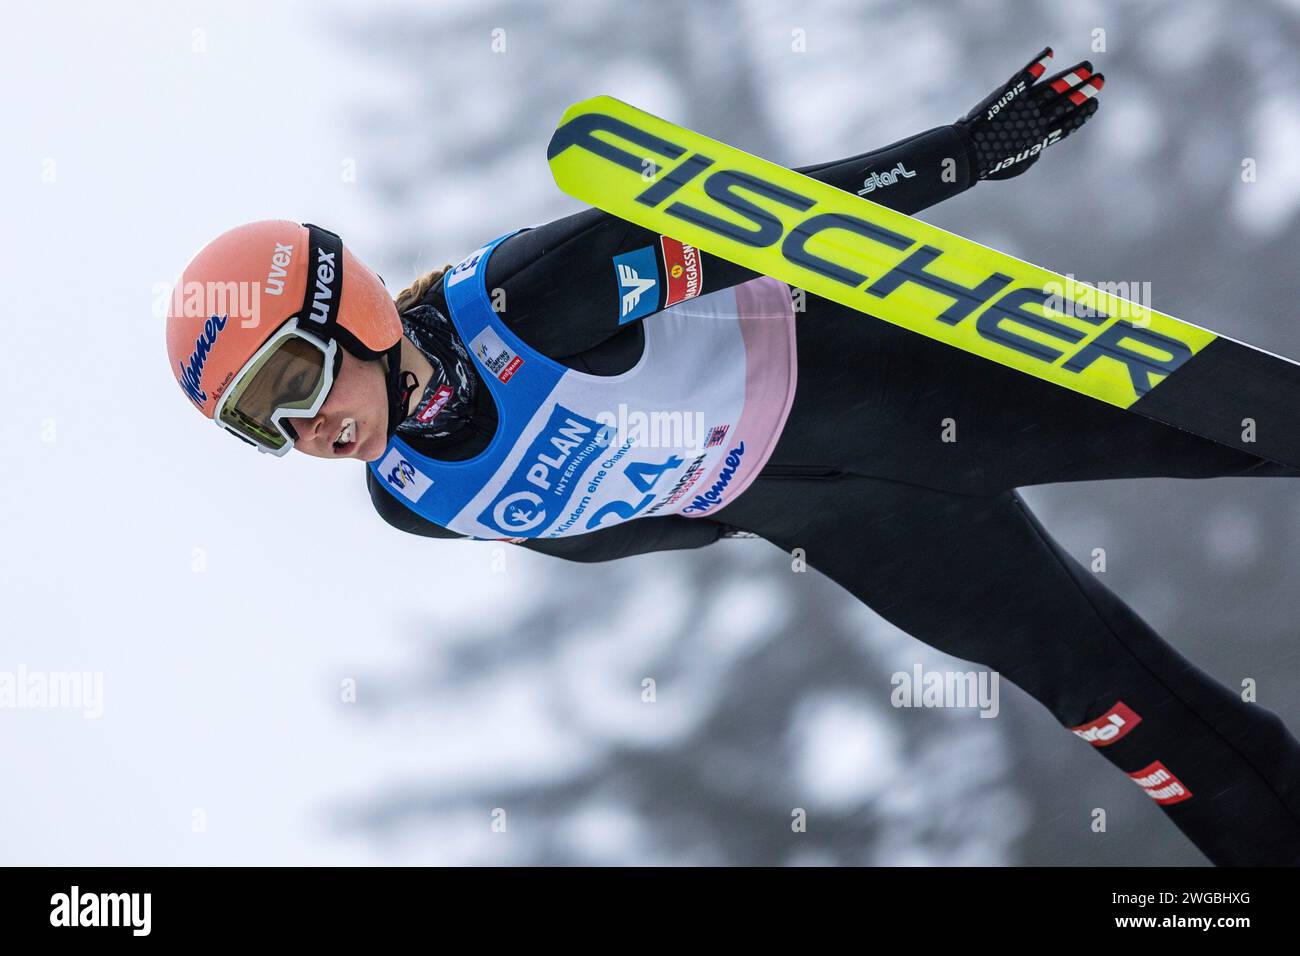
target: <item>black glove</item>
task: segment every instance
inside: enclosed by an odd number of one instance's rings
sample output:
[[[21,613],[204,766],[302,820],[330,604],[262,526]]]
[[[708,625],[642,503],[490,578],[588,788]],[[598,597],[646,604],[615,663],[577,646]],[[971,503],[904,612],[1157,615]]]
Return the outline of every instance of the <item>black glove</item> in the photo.
[[[955,124],[965,140],[972,169],[979,179],[1006,179],[1020,174],[1035,162],[1044,149],[1060,141],[1084,124],[1100,107],[1096,96],[1105,83],[1102,74],[1092,74],[1092,64],[1086,60],[1042,82],[1038,82],[1053,55],[1050,46]]]

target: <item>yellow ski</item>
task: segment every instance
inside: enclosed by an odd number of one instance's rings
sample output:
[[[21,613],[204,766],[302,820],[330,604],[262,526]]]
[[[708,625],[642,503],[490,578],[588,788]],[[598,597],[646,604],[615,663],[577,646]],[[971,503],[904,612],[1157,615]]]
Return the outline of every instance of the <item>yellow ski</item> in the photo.
[[[619,217],[875,317],[1104,402],[1135,411],[1251,453],[1300,467],[1300,429],[1290,405],[1300,383],[1300,366],[1092,286],[1079,283],[668,122],[610,97],[600,95],[569,107],[551,141],[547,157],[557,185],[568,194]]]

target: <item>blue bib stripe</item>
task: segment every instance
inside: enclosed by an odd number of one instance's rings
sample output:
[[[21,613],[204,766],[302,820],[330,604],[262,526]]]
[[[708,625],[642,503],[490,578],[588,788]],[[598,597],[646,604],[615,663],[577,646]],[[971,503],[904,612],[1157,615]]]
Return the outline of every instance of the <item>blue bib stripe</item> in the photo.
[[[564,367],[527,346],[506,326],[492,308],[485,282],[486,266],[492,251],[512,233],[501,236],[469,256],[445,275],[444,289],[451,317],[496,404],[499,418],[497,430],[486,449],[476,457],[462,461],[440,461],[420,454],[394,434],[383,456],[368,466],[388,491],[422,517],[446,527],[492,478],[515,445],[522,431],[564,374]],[[501,529],[502,536],[529,536],[514,529]]]

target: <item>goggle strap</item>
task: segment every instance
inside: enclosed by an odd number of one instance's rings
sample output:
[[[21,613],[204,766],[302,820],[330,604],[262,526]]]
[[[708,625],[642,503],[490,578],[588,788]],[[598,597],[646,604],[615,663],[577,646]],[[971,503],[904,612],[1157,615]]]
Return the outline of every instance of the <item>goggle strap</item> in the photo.
[[[343,281],[343,245],[338,235],[328,230],[310,223],[303,223],[308,232],[308,273],[303,305],[298,317],[299,325],[326,340],[338,338],[338,318]]]
[[[368,347],[355,335],[338,322],[343,280],[343,245],[338,235],[328,230],[310,223],[303,223],[309,234],[308,262],[309,266],[303,306],[298,316],[299,326],[314,333],[324,340],[336,340],[355,356],[364,360],[376,359],[385,355],[388,350],[376,350]]]

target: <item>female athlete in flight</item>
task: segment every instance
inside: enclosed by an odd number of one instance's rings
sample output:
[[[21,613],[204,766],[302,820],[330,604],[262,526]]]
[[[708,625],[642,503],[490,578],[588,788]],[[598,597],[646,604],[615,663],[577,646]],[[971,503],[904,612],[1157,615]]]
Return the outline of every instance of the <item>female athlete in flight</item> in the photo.
[[[395,528],[430,537],[497,538],[574,561],[602,561],[658,550],[703,547],[727,535],[752,534],[793,551],[907,633],[945,652],[994,668],[1043,703],[1057,719],[1133,779],[1215,864],[1300,863],[1300,747],[1275,715],[1231,693],[1185,660],[1050,538],[1015,491],[1027,485],[1099,479],[1283,474],[1283,468],[1046,383],[808,294],[797,317],[786,285],[595,210],[588,210],[487,243],[454,268],[425,274],[393,302],[376,276],[326,229],[279,221],[253,223],[222,234],[191,260],[173,297],[167,332],[172,367],[188,399],[224,429],[265,451],[364,460],[374,508]],[[1045,80],[1047,49],[962,119],[884,148],[801,172],[906,213],[915,213],[985,180],[1016,177],[1095,113],[1103,81],[1086,61]],[[681,424],[661,435],[646,423]]]

